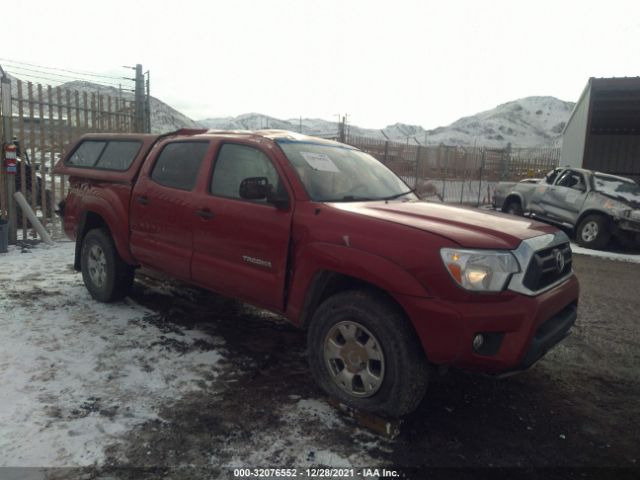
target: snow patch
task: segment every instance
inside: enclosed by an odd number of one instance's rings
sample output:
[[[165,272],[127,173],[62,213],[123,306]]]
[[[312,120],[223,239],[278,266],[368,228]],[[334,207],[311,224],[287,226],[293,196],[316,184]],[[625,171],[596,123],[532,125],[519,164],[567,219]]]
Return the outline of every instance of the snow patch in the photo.
[[[640,254],[619,253],[606,251],[596,250],[589,249],[581,247],[574,243],[571,243],[571,249],[574,254],[585,255],[607,259],[612,260],[634,263],[640,263]]]
[[[276,435],[270,431],[258,431],[252,442],[268,447],[250,453],[236,454],[225,466],[229,468],[253,468],[280,462],[286,459],[286,464],[301,467],[337,467],[348,468],[375,464],[367,452],[377,448],[382,448],[379,438],[367,431],[357,428],[351,430],[353,450],[342,450],[341,455],[326,448],[332,444],[318,439],[317,431],[341,431],[348,425],[336,410],[323,401],[312,399],[300,399],[293,405],[283,406],[280,417],[285,423],[286,436]]]
[[[103,448],[147,420],[156,419],[160,405],[204,386],[211,386],[217,372],[216,365],[224,356],[221,350],[202,351],[196,344],[206,334],[185,330],[180,335],[165,333],[144,319],[153,312],[130,300],[113,304],[101,304],[91,298],[83,285],[81,275],[73,270],[74,243],[64,242],[51,247],[39,246],[25,252],[12,245],[8,253],[0,256],[0,385],[0,467],[63,467],[99,464],[106,458]],[[184,348],[177,352],[167,347],[167,338],[179,340]],[[220,345],[220,340],[207,337],[211,345]]]

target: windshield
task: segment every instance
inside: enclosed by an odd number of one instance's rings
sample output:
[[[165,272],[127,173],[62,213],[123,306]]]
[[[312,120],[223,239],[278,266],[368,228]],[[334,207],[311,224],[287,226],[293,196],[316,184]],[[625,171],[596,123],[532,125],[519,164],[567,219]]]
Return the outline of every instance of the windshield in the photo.
[[[606,195],[625,201],[635,203],[640,203],[640,186],[631,180],[627,180],[612,176],[595,174],[594,177],[594,185],[596,190]]]
[[[374,158],[366,153],[347,147],[286,140],[279,140],[278,143],[296,170],[301,181],[312,200],[320,202],[382,200],[404,197],[413,199],[417,198],[405,183],[390,170]]]

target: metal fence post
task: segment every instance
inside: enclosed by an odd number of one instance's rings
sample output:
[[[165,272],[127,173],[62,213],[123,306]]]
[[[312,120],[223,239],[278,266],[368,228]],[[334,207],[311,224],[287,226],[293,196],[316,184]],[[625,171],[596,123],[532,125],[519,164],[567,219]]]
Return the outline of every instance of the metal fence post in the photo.
[[[477,204],[478,208],[480,206],[482,187],[482,182],[483,172],[485,164],[485,151],[484,147],[482,148],[481,159],[479,178],[478,195],[478,200]]]
[[[387,139],[384,144],[384,151],[383,164],[387,165],[388,159],[388,149],[389,143]]]
[[[508,143],[506,148],[507,149],[503,150],[501,161],[501,180],[503,181],[507,180],[508,174],[508,168],[510,163],[511,155],[511,143]]]
[[[442,195],[442,201],[446,203],[445,197],[446,199],[446,179],[448,171],[449,155],[449,150],[446,146],[445,149],[445,155],[444,168],[442,182],[443,182]]]
[[[3,161],[2,168],[5,168],[4,161],[4,146],[8,144],[12,143],[12,111],[11,88],[11,80],[4,74],[1,81],[1,86],[3,130],[3,151],[2,155]],[[7,193],[7,206],[9,225],[9,244],[16,244],[17,240],[16,223],[16,209],[14,196],[16,183],[15,175],[5,175],[5,190]]]
[[[420,161],[421,151],[421,146],[417,144],[416,155],[416,165],[415,176],[414,189],[418,189],[418,180],[420,172],[421,160]]]
[[[144,133],[146,129],[145,114],[146,111],[145,106],[145,91],[144,78],[141,64],[136,64],[135,70],[136,74],[135,79],[135,92],[134,96],[135,100],[135,133]],[[100,127],[102,131],[102,123],[101,122]]]

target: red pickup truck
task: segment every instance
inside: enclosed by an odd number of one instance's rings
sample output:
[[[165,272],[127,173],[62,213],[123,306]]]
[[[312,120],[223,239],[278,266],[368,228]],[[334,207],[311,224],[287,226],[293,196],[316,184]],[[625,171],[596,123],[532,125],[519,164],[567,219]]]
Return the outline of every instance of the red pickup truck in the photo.
[[[107,303],[127,295],[137,267],[144,267],[278,313],[307,331],[309,362],[314,379],[327,393],[354,407],[394,416],[406,414],[417,406],[424,395],[431,364],[505,375],[528,368],[567,335],[576,318],[579,289],[567,236],[557,228],[528,219],[420,201],[401,179],[368,154],[344,144],[284,131],[227,131],[183,130],[164,135],[122,134],[92,134],[81,137],[56,166],[55,173],[69,176],[70,190],[61,206],[66,234],[76,241],[75,268],[81,271],[87,289],[94,298]]]

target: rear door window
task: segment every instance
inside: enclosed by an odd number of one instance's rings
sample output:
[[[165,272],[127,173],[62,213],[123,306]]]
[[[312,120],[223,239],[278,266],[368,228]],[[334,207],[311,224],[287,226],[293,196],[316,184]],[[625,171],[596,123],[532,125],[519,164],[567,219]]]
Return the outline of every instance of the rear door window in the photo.
[[[164,186],[190,191],[194,188],[200,167],[208,149],[210,143],[198,141],[200,142],[175,142],[167,144],[161,152],[154,166],[151,176],[151,180]]]

